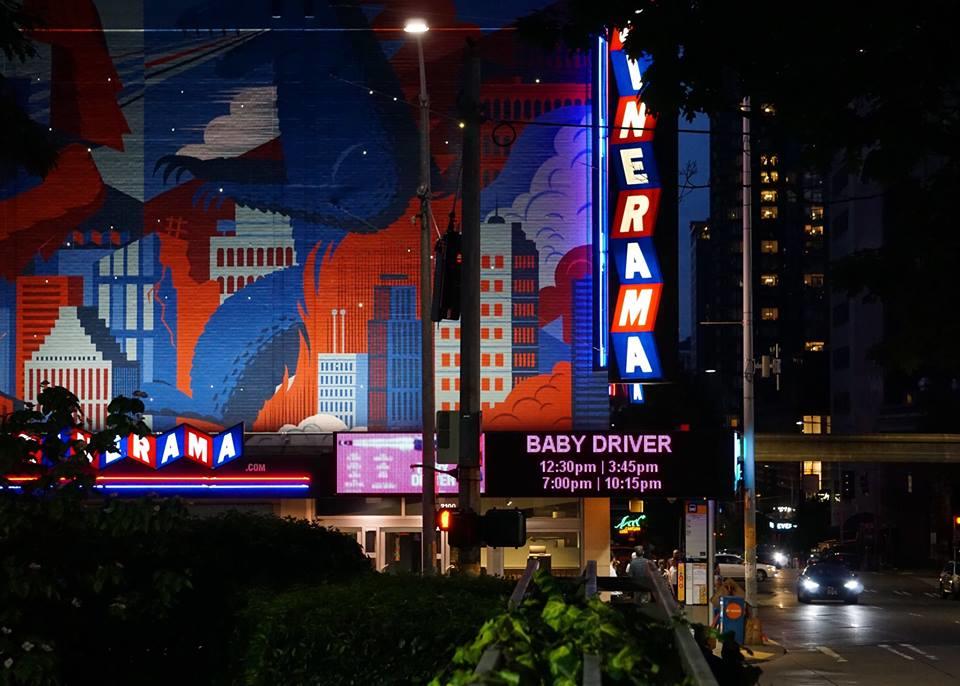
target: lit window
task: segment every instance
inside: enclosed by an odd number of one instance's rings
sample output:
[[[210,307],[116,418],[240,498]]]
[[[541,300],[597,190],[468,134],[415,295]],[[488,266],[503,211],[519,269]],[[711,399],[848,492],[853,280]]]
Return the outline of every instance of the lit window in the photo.
[[[443,391],[449,391],[450,389],[450,379],[448,378],[443,378],[441,383],[441,387]]]
[[[777,286],[779,281],[777,274],[762,274],[760,277],[760,282],[762,286],[766,286],[770,287]]]
[[[831,417],[828,415],[824,416],[818,415],[806,415],[802,417],[803,434],[827,434],[831,433]],[[814,462],[816,472],[807,472],[805,467],[805,473],[820,473],[820,461]]]
[[[778,240],[762,240],[761,243],[761,253],[774,254],[778,253]]]
[[[819,225],[811,225],[809,224],[804,226],[804,230],[805,234],[809,237],[817,237],[823,235],[823,226]]]
[[[502,316],[503,314],[503,307],[502,303],[498,303],[494,304],[494,315],[498,317]]]
[[[495,257],[495,267],[498,269],[503,269],[504,267],[504,257],[501,255],[499,255]]]
[[[778,208],[775,206],[771,206],[767,207],[761,207],[761,219],[767,220],[774,219],[778,218]]]
[[[824,274],[820,273],[810,273],[804,275],[803,279],[806,286],[817,287],[822,287],[824,284]]]
[[[762,184],[768,184],[772,182],[770,177],[770,173],[767,171],[760,171],[760,179]]]
[[[489,269],[491,265],[491,260],[489,255],[483,255],[481,259],[481,268],[485,269]]]
[[[490,335],[489,332],[489,328],[483,327],[485,328],[481,328],[481,338],[484,339],[489,339]]]
[[[481,307],[481,315],[484,316],[489,316],[490,312],[490,308],[489,304],[482,304]]]
[[[761,190],[761,201],[765,203],[777,203],[777,190]]]
[[[823,219],[824,215],[824,210],[823,206],[811,206],[810,211],[810,216],[813,221],[819,221]]]
[[[779,316],[779,309],[776,307],[768,307],[766,308],[761,308],[761,319],[765,321],[773,321],[778,320]]]
[[[481,390],[484,391],[489,391],[490,389],[490,379],[487,377],[483,377],[481,380]]]
[[[498,391],[503,391],[504,387],[504,381],[502,377],[497,377],[495,380],[495,390]]]
[[[778,171],[774,170],[770,170],[769,173],[769,179],[771,183],[777,183],[779,180],[779,175]]]
[[[761,154],[760,157],[760,163],[762,167],[773,167],[777,166],[778,162],[778,156],[774,154],[766,155],[768,154]]]
[[[489,367],[491,363],[491,358],[490,354],[485,353],[480,357],[482,358],[481,365],[483,367]]]
[[[775,106],[771,103],[765,103],[761,105],[761,111],[765,114],[770,115],[774,115],[776,112]]]
[[[806,341],[804,345],[805,351],[812,352],[823,352],[825,345],[825,341]]]

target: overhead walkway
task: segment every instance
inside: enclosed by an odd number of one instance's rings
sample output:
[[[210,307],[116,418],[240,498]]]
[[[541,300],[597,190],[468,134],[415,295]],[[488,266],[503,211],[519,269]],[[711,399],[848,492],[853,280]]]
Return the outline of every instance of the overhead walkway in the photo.
[[[757,434],[755,444],[755,461],[760,462],[796,462],[808,460],[817,460],[825,462],[916,463],[960,463],[960,434],[909,434],[880,433],[847,435],[833,434]]]

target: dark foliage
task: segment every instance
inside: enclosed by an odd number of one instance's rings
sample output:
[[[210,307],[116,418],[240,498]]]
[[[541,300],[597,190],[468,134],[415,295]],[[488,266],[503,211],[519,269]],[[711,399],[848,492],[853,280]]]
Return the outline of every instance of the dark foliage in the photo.
[[[452,658],[454,647],[472,637],[483,622],[504,609],[511,587],[506,581],[489,578],[424,578],[405,576],[375,575],[350,584],[296,589],[281,595],[261,595],[247,609],[242,625],[244,640],[238,643],[238,658],[244,666],[243,683],[252,686],[272,686],[276,684],[322,685],[373,684],[380,686],[423,684]]]
[[[186,680],[192,683],[230,683],[229,659],[239,611],[246,607],[246,595],[252,587],[281,590],[295,584],[332,582],[372,574],[366,558],[353,539],[310,523],[252,514],[233,513],[206,519],[190,517],[176,500],[148,500],[89,502],[70,492],[36,496],[8,494],[0,497],[0,663],[10,665],[0,671],[0,684],[160,684]]]
[[[0,128],[4,133],[4,142],[0,152],[0,179],[12,175],[20,166],[33,176],[45,176],[55,166],[57,155],[56,145],[46,128],[31,120],[15,99],[4,76],[0,74]],[[35,49],[24,33],[37,27],[37,21],[23,11],[22,3],[15,0],[0,0],[0,49],[9,61],[25,61],[35,55]]]

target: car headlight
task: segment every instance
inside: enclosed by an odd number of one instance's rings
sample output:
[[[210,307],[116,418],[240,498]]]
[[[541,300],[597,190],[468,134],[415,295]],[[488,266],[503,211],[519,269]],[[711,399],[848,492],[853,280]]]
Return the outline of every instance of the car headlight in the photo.
[[[861,583],[856,580],[849,580],[843,585],[846,589],[854,591],[858,591],[862,589]]]
[[[816,582],[810,579],[803,579],[802,585],[805,590],[812,591],[818,589],[820,585]]]
[[[773,556],[774,562],[779,565],[786,565],[787,561],[787,558],[785,554],[780,552],[776,552]]]

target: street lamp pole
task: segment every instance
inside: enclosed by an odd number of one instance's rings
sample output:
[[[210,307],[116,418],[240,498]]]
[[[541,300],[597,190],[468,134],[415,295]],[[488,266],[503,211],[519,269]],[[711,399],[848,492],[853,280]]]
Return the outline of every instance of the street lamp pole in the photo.
[[[424,575],[433,574],[436,568],[435,499],[435,368],[433,330],[433,323],[430,315],[432,307],[431,230],[431,212],[430,207],[431,185],[429,101],[427,92],[425,66],[422,38],[428,27],[424,20],[412,19],[405,24],[404,32],[414,34],[417,43],[420,85],[419,101],[420,115],[420,183],[417,191],[420,201],[421,238],[420,243],[421,340],[422,410],[422,552],[423,556],[422,567]]]
[[[756,480],[754,442],[755,436],[754,393],[755,365],[753,345],[753,316],[752,194],[751,99],[744,96],[741,106],[742,114],[742,286],[743,358],[743,444],[742,448],[744,497],[745,600],[749,608],[750,617],[747,634],[760,634],[757,597]]]

